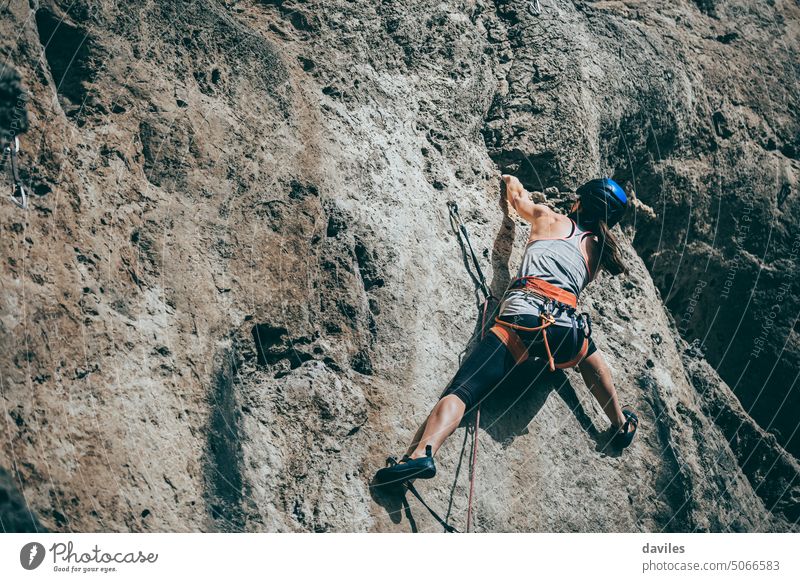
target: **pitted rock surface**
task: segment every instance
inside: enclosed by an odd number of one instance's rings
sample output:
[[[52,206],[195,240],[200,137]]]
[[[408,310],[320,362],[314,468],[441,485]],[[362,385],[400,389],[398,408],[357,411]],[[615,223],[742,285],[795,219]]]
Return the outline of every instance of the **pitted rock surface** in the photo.
[[[456,199],[494,293],[500,295],[515,272],[528,228],[506,208],[499,191],[500,172],[515,173],[538,199],[565,211],[580,182],[609,174],[637,195],[635,210],[618,229],[632,273],[624,278],[601,277],[587,288],[581,303],[593,317],[595,340],[610,362],[622,401],[638,411],[642,426],[633,446],[620,455],[605,447],[607,421],[575,372],[548,374],[529,365],[482,408],[475,508],[476,531],[792,531],[800,518],[797,414],[798,314],[798,38],[799,6],[793,2],[544,1],[537,17],[524,1],[163,1],[159,2],[13,1],[0,8],[4,75],[0,79],[0,122],[5,135],[20,134],[22,176],[32,191],[30,210],[0,204],[0,356],[2,415],[0,514],[5,531],[440,531],[420,505],[370,491],[370,478],[389,454],[400,454],[454,373],[477,329],[479,297],[445,202]],[[466,422],[438,453],[439,477],[417,485],[430,504],[463,529],[467,501],[470,436]]]

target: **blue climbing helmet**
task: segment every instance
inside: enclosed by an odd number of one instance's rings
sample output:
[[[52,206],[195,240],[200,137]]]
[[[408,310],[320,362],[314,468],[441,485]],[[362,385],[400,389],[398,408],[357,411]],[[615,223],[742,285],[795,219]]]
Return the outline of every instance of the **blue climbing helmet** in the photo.
[[[588,224],[595,223],[599,220],[604,220],[609,228],[618,223],[624,215],[627,208],[628,199],[622,187],[610,178],[592,179],[576,190],[581,203],[580,213],[582,221]]]

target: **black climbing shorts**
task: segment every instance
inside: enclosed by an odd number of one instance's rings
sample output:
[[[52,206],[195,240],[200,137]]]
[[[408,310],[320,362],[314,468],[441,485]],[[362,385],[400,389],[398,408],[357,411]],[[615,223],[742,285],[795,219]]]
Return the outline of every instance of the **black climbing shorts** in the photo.
[[[454,394],[464,402],[468,410],[484,399],[502,380],[506,378],[517,364],[510,351],[495,334],[487,330],[486,335],[465,359],[448,387],[442,395]],[[579,329],[575,335],[571,327],[552,325],[545,329],[549,345],[556,364],[568,362],[574,358],[583,344],[584,338],[583,330]],[[528,348],[529,357],[538,358],[546,365],[546,354],[540,332],[529,332],[517,331],[519,337]],[[501,316],[502,320],[526,327],[535,327],[539,325],[539,317],[534,315],[519,315],[515,316]],[[586,358],[597,350],[590,336]]]

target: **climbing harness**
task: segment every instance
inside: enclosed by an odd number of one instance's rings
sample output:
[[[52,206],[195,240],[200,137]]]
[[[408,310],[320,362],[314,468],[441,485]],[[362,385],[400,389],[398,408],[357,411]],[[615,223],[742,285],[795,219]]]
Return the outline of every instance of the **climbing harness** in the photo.
[[[495,324],[490,329],[504,344],[510,351],[517,364],[521,364],[528,359],[528,348],[516,332],[540,332],[544,346],[550,371],[573,367],[584,358],[588,350],[591,333],[591,319],[586,313],[576,314],[577,297],[573,294],[537,277],[527,277],[513,279],[506,292],[521,291],[541,301],[540,326],[527,327],[508,322],[496,317]],[[572,332],[577,344],[577,329],[583,330],[584,340],[577,354],[569,362],[555,363],[545,330],[556,322],[555,315],[556,310],[566,311],[572,320]]]
[[[22,209],[27,209],[28,205],[28,197],[27,192],[20,178],[17,163],[17,156],[20,150],[19,138],[15,136],[12,143],[5,144],[2,149],[2,157],[0,157],[0,168],[4,165],[7,157],[10,162],[10,169],[13,182],[12,193],[10,196],[11,201]]]

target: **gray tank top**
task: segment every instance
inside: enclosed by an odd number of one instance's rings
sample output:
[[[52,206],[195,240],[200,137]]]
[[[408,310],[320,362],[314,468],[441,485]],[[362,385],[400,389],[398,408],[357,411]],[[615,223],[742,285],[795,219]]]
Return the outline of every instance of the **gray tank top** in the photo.
[[[590,236],[591,232],[580,229],[573,220],[571,234],[563,238],[551,238],[532,241],[526,246],[518,273],[517,278],[532,276],[543,280],[569,292],[578,297],[592,277],[588,264],[588,260],[581,247],[581,243],[586,236]],[[515,315],[528,314],[539,315],[542,307],[542,300],[522,291],[515,290],[507,292],[500,308],[500,315]],[[571,326],[573,321],[571,315],[567,310],[557,308],[554,314],[557,324]]]

